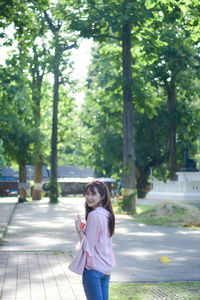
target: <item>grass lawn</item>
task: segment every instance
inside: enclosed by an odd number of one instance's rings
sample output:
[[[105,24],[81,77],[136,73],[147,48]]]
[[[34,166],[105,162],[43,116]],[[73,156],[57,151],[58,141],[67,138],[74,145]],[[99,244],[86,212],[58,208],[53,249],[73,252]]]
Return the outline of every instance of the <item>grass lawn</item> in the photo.
[[[200,299],[200,282],[186,282],[182,283],[153,283],[149,284],[127,283],[110,283],[110,295],[109,299],[112,300],[142,300],[165,299],[169,300],[180,299],[190,300],[192,299],[196,300]]]
[[[113,204],[114,212],[117,214],[128,214],[133,217],[133,221],[139,222],[151,225],[167,226],[178,227],[183,227],[193,229],[200,230],[200,207],[196,207],[188,204],[174,203],[164,202],[160,204],[154,205],[136,205],[136,212],[135,214],[124,212],[121,210],[116,200]]]

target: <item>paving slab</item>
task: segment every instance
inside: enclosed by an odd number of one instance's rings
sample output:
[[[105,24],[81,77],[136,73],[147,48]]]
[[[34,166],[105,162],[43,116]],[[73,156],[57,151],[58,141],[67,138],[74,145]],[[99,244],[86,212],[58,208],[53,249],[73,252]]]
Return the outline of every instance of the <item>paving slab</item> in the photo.
[[[36,300],[40,299],[47,300],[85,300],[83,288],[81,282],[80,276],[73,273],[68,269],[69,258],[65,253],[57,251],[58,252],[46,251],[42,252],[32,251],[8,251],[10,252],[0,251],[0,296],[0,300],[9,300],[13,299],[22,300]]]

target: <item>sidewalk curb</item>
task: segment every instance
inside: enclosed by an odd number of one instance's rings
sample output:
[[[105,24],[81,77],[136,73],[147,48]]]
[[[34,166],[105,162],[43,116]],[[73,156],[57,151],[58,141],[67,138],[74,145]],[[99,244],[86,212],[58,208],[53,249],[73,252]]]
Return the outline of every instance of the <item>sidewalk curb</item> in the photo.
[[[3,241],[3,240],[5,237],[7,233],[8,227],[11,221],[16,207],[18,203],[17,201],[13,206],[8,216],[6,224],[2,231],[0,233],[0,245],[2,245]]]

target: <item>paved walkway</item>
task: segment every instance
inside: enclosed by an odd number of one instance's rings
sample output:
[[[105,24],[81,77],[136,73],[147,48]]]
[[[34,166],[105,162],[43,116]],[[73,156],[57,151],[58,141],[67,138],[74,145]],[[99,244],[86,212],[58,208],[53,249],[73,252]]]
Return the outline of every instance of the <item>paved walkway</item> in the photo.
[[[77,236],[74,230],[74,218],[77,212],[73,203],[68,210],[63,204],[53,205],[49,205],[48,200],[16,204],[17,198],[4,198],[0,200],[0,229],[1,236],[0,259],[0,300],[85,300],[85,297],[80,276],[73,273],[68,269],[68,265],[74,254],[73,250],[77,241]],[[66,248],[64,245],[71,244]],[[7,225],[11,223],[7,229]],[[67,217],[70,216],[70,221]],[[65,231],[66,227],[69,230]]]
[[[30,203],[18,204],[7,232],[7,236],[0,250],[0,299],[5,300],[41,299],[66,300],[85,299],[80,276],[68,271],[68,264],[74,252],[77,237],[74,227],[74,217],[79,212],[84,219],[84,198],[65,198],[57,205],[49,205],[47,201],[38,201]],[[113,246],[118,266],[112,273],[112,282],[156,282],[179,281],[200,281],[200,232],[192,230],[151,226],[135,223],[127,216],[117,216],[116,225],[116,234],[113,239]],[[1,216],[5,217],[7,211],[7,221],[9,221],[15,203],[0,202]],[[160,261],[160,256],[167,256],[172,262],[165,264]],[[10,205],[10,214],[7,206]]]
[[[7,229],[8,225],[10,222],[12,218],[12,214],[13,215],[17,200],[16,198],[9,197],[7,198],[1,198],[0,201],[0,243],[1,243],[3,239],[6,234]]]
[[[30,251],[24,252],[20,251],[12,252],[2,251],[0,254],[0,263],[1,267],[0,274],[0,299],[3,300],[75,300],[84,300],[85,298],[81,282],[79,276],[69,271],[68,266],[69,257],[65,254],[61,252],[46,251],[42,252]]]

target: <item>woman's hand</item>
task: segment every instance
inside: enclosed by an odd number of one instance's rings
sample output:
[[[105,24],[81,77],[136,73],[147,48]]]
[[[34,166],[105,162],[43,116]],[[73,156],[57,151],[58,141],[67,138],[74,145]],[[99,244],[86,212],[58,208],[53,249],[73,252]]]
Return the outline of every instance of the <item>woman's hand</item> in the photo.
[[[79,214],[78,214],[75,219],[75,225],[77,233],[79,233],[81,229],[81,219]]]
[[[81,220],[80,215],[77,215],[75,219],[75,224],[76,230],[79,236],[80,240],[82,240],[84,236],[84,235],[81,229]]]

